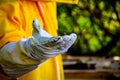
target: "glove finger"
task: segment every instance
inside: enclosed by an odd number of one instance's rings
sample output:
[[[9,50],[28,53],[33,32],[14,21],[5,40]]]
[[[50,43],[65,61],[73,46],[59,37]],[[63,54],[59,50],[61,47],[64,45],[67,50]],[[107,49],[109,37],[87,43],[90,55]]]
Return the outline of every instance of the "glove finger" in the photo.
[[[49,40],[49,42],[56,43],[58,43],[64,40],[62,38],[61,36],[56,36],[58,37],[51,37]]]
[[[52,47],[53,48],[54,47],[59,43],[63,41],[62,37],[60,36],[56,36],[58,37],[52,37],[45,41],[47,42],[43,45],[47,47]]]
[[[70,35],[71,39],[70,40],[66,46],[66,48],[67,48],[71,47],[77,38],[77,35],[73,33],[71,34]]]
[[[63,45],[64,49],[68,50],[73,44],[75,41],[77,37],[77,35],[73,33],[68,36],[63,36],[63,41],[66,43]]]
[[[58,53],[62,53],[67,51],[73,44],[75,41],[77,37],[76,34],[73,33],[69,35],[65,35],[61,37],[61,40],[59,40],[53,44],[51,49],[53,49],[53,51],[57,51]]]
[[[77,37],[76,34],[73,33],[69,35],[65,35],[61,37],[59,37],[55,38],[57,37],[53,38],[53,39],[50,44],[50,47],[52,47],[52,49],[59,51],[57,50],[61,51],[60,50],[62,51],[63,49],[63,53],[65,49],[65,51],[70,48],[75,41]],[[52,43],[52,41],[53,41],[53,42]]]
[[[46,53],[52,54],[57,53],[55,54],[60,53],[59,51],[59,47],[62,48],[59,46],[63,45],[63,40],[61,36],[56,36],[58,37],[51,37],[47,42],[47,43],[40,45],[39,46],[41,47],[42,51],[44,51]]]

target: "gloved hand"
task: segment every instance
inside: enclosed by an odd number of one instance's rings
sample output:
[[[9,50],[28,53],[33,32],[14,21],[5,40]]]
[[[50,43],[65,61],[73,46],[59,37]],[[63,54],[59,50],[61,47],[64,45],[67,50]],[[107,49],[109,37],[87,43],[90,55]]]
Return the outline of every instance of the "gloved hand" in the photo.
[[[33,22],[33,29],[32,36],[27,39],[22,39],[16,42],[11,42],[7,44],[0,49],[0,64],[2,67],[5,73],[6,73],[10,76],[15,77],[15,78],[23,75],[37,68],[41,63],[50,58],[54,57],[59,54],[66,52],[72,45],[76,39],[76,34],[73,33],[69,35],[60,36],[52,37],[44,30],[41,27],[37,19],[34,19]]]
[[[47,59],[55,56],[61,53],[67,52],[67,51],[72,45],[76,39],[77,38],[76,34],[73,33],[69,35],[60,36],[52,37],[45,31],[42,29],[37,19],[34,19],[33,24],[33,31],[32,36],[29,40],[28,38],[27,44],[29,52],[30,57],[31,57],[38,60],[42,62]]]

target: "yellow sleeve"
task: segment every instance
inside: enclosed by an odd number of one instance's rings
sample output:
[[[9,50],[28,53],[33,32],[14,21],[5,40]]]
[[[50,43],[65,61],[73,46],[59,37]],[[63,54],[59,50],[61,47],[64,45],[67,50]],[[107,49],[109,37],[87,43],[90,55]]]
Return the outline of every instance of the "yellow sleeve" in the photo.
[[[23,23],[19,20],[22,20],[19,18],[22,18],[20,14],[21,14],[19,11],[19,3],[18,5],[17,1],[12,2],[8,1],[10,2],[0,2],[0,47],[1,47],[5,44],[9,42],[12,42],[17,41],[21,38],[22,38],[24,34],[23,29],[21,23]]]

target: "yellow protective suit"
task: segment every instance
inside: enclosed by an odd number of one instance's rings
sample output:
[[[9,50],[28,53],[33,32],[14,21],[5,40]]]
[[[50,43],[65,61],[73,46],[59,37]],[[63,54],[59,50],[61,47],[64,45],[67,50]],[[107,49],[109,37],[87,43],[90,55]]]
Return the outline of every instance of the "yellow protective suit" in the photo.
[[[60,2],[71,3],[77,3],[78,0],[0,0],[0,47],[4,46],[6,43],[13,42],[20,40],[22,38],[27,38],[31,35],[32,31],[32,22],[34,18],[37,18],[40,22],[45,30],[50,34],[53,36],[56,36],[57,34],[57,27],[56,10],[56,1]],[[61,55],[58,55],[57,57],[50,59],[45,62],[39,67],[35,70],[17,79],[20,80],[64,80],[63,70],[62,61]]]

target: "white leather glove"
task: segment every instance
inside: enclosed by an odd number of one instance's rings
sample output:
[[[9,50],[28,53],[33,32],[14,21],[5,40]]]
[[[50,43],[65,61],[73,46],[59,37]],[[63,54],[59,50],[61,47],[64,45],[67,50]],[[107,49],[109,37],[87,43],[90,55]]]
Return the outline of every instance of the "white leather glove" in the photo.
[[[52,37],[46,32],[43,30],[42,29],[40,26],[39,21],[38,23],[37,19],[34,19],[33,24],[33,33],[31,38],[29,40],[28,38],[27,45],[28,48],[30,57],[36,59],[40,61],[43,61],[47,59],[55,56],[61,53],[63,53],[67,51],[72,45],[76,39],[76,34],[73,33],[69,35],[60,36]]]
[[[9,75],[13,77],[18,77],[27,73],[33,70],[38,67],[38,65],[45,61],[46,60],[50,58],[54,57],[59,54],[62,53],[66,52],[72,45],[76,39],[76,34],[73,33],[69,35],[60,36],[52,37],[45,31],[41,28],[39,23],[36,18],[35,20],[34,18],[33,23],[33,32],[31,37],[27,39],[21,39],[20,41],[16,42],[11,42],[7,44],[3,47],[0,50],[0,63],[3,68],[4,71]]]

